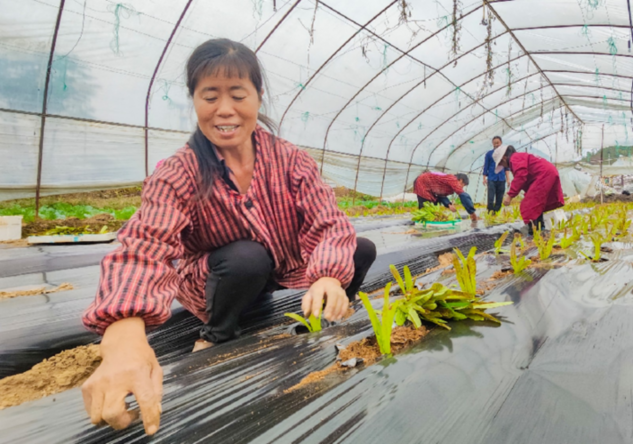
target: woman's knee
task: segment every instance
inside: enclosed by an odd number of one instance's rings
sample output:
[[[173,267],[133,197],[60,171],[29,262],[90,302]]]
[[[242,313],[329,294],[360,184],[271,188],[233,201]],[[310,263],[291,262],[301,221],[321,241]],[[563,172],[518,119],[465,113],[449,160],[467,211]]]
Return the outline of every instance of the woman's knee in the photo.
[[[357,239],[357,246],[356,251],[354,255],[354,263],[367,263],[370,265],[375,261],[377,254],[376,245],[370,240],[365,238],[359,237]]]
[[[227,276],[230,275],[234,276],[239,275],[245,278],[257,276],[269,276],[273,269],[273,261],[270,255],[264,246],[260,243],[248,240],[238,240],[212,253],[209,257],[209,266],[212,272]]]

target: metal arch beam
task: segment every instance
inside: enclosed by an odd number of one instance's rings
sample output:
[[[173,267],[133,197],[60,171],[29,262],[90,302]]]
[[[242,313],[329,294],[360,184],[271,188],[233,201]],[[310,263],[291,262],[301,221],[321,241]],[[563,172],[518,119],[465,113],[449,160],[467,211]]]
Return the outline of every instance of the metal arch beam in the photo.
[[[564,83],[560,83],[554,82],[555,85],[559,86],[563,86],[583,88],[588,88],[601,89],[610,91],[623,92],[630,93],[630,91],[620,89],[601,86],[597,86],[581,84],[582,85]],[[562,94],[565,96],[570,96],[567,94]]]
[[[596,96],[575,95],[571,94],[566,94],[563,96],[568,97],[578,98],[593,99],[604,100],[604,97]],[[611,98],[607,98],[607,100],[611,100],[622,101],[630,102],[630,97],[629,99]]]
[[[633,58],[633,55],[616,53],[616,54],[607,53],[601,52],[590,52],[586,51],[580,52],[558,51],[535,51],[528,54],[533,55],[575,55],[573,56],[580,55],[603,56],[614,57],[618,57]]]
[[[522,148],[528,145],[528,144],[532,144],[540,141],[550,137],[560,132],[560,129],[557,129],[557,130],[544,136],[538,138],[528,143],[520,145],[517,149],[517,151]],[[482,154],[475,158],[475,159],[471,164],[469,172],[473,173],[474,171],[473,166],[480,158],[486,154],[487,153],[482,153]],[[551,156],[551,151],[550,154]]]
[[[149,122],[149,105],[152,88],[159,69],[173,38],[193,0],[188,0],[168,39],[157,63],[151,78],[146,95],[145,106],[144,135],[144,145],[145,151],[144,155],[145,159],[145,177],[149,176],[149,149],[148,144]]]
[[[448,93],[418,114],[405,125],[400,130],[390,141],[385,159],[385,165],[383,173],[383,179],[381,187],[381,197],[383,192],[389,153],[393,143],[398,136],[407,127],[421,115],[446,97],[452,93]],[[605,87],[597,87],[590,85],[580,85],[560,83],[554,83],[554,85],[587,88],[601,88],[607,90],[630,93],[629,91]],[[434,131],[426,136],[419,143],[414,149],[411,156],[412,158],[420,144],[437,129],[442,126],[455,116],[475,104],[476,103],[470,103],[468,107],[461,110],[446,121],[436,127]],[[528,78],[541,73],[537,72],[514,81],[517,83],[527,79]],[[480,100],[505,88],[505,85],[503,88],[499,88],[480,98]],[[462,86],[486,74],[484,73],[468,81],[461,85]],[[506,62],[494,68],[494,70],[506,64]],[[575,97],[571,95],[564,95],[570,97]],[[513,129],[511,125],[507,125]],[[535,141],[541,140],[539,138]],[[427,161],[427,167],[429,166]]]
[[[406,128],[423,114],[447,97],[453,93],[453,91],[451,91],[440,98],[420,112],[399,130],[390,141],[385,157],[385,165],[383,173],[383,179],[381,187],[381,197],[383,192],[389,153],[393,143],[396,139]],[[487,71],[470,79],[459,86],[460,90],[465,85],[487,74]],[[540,73],[536,72],[515,81],[515,83],[520,82]],[[502,89],[500,88],[491,92],[490,92],[483,96],[479,97],[477,101],[479,101],[488,96],[497,92]],[[505,62],[493,68],[495,70],[507,64],[507,62]],[[514,61],[525,56],[521,56],[511,60]],[[475,102],[468,105],[472,106]],[[503,88],[506,88],[505,84]]]
[[[326,148],[328,135],[333,124],[342,113],[363,90],[368,86],[385,71],[394,64],[406,56],[426,67],[428,67],[435,71],[440,71],[413,57],[409,53],[451,26],[453,24],[449,24],[429,36],[408,50],[404,51],[391,44],[373,32],[370,33],[382,41],[388,44],[393,48],[402,53],[402,55],[397,58],[382,69],[355,93],[341,109],[337,113],[331,121],[326,131],[322,152],[324,159]],[[483,7],[482,5],[465,14],[458,20],[462,20]],[[361,25],[342,14],[340,15],[358,26]],[[440,74],[455,86],[457,86],[444,75]],[[321,172],[322,173],[324,163],[322,161]],[[329,8],[324,2],[320,3]]]
[[[559,74],[574,74],[591,75],[606,76],[626,79],[629,80],[631,79],[631,76],[627,76],[623,75],[607,73],[597,72],[599,73],[591,72],[580,71],[570,70],[546,70],[542,72],[545,72]]]
[[[581,124],[584,123],[564,101],[550,80],[543,72],[539,65],[536,63],[531,54],[524,46],[497,12],[491,5],[492,2],[489,0],[483,0],[483,4],[487,5],[490,10],[496,17],[500,22],[508,31],[515,41],[523,51],[530,59],[538,71],[542,73],[543,76],[547,81],[553,89],[560,99],[565,106],[571,113]]]
[[[559,29],[581,27],[599,27],[616,28],[629,29],[630,27],[626,25],[602,24],[570,24],[566,25],[551,25],[547,26],[527,27],[520,27],[511,29],[514,31],[529,31],[536,30],[555,29]]]
[[[452,133],[434,148],[433,152],[443,143],[455,134],[465,126],[483,116],[486,113],[482,113],[472,119],[464,125],[463,125],[457,130]],[[404,192],[406,192],[406,184],[407,184],[410,171],[410,167],[413,165],[411,157],[405,180],[405,185]],[[509,115],[507,118],[510,118],[515,115],[526,110],[540,105],[540,103],[531,106],[515,113]],[[499,106],[514,100],[521,98],[525,95],[532,93],[533,91],[529,92],[516,97],[510,100],[498,105]],[[451,155],[455,153],[463,144],[455,149]],[[537,90],[539,90],[547,88],[547,86],[543,86]],[[485,127],[487,128],[474,136],[482,133],[489,127]],[[432,152],[429,156],[429,160],[432,154]],[[429,165],[427,161],[427,169]]]
[[[364,147],[365,140],[368,135],[377,124],[394,106],[424,83],[435,74],[439,73],[444,69],[450,66],[458,60],[487,44],[487,42],[485,42],[470,49],[470,50],[451,60],[429,76],[425,77],[397,99],[387,108],[381,114],[370,126],[363,136],[361,143],[361,148],[358,157],[358,161],[354,187],[356,191],[360,169],[360,165]],[[500,37],[505,36],[505,32],[496,36],[491,41],[495,40]],[[476,98],[473,103],[478,103],[482,98]],[[490,112],[486,107],[480,104],[480,106]],[[469,94],[464,93],[467,97],[472,98]],[[458,85],[456,88],[460,88]],[[521,56],[516,59],[523,57]],[[508,62],[503,63],[507,64]]]
[[[473,102],[459,111],[439,125],[436,126],[431,133],[427,134],[416,146],[412,151],[409,163],[411,166],[414,154],[424,140],[425,140],[447,122],[458,114],[469,109],[474,105],[477,104],[488,112],[490,111],[477,102]],[[387,166],[388,162],[388,156],[391,146],[397,137],[399,133],[389,142],[388,150],[384,160],[385,162],[385,166],[383,172],[383,178],[381,186],[381,197],[383,192]],[[499,88],[481,97],[480,100],[493,94],[507,87],[505,85],[501,88]],[[517,82],[521,81],[539,74],[538,72],[529,75],[517,80]],[[425,109],[424,112],[432,107],[447,96],[447,94],[433,104]],[[501,118],[508,127],[516,131],[517,130],[505,121],[505,118]],[[522,97],[535,91],[538,91],[544,88],[539,88],[521,96]],[[405,186],[408,179],[408,172],[405,181]],[[428,162],[426,166],[428,167]]]
[[[540,103],[539,103],[511,114],[506,117],[510,118],[527,110],[540,106]],[[462,147],[466,145],[466,141],[458,146],[446,157],[447,163],[451,156],[452,156]],[[456,131],[442,141],[438,146],[438,147],[452,136],[458,132]],[[542,103],[554,102],[552,101],[556,100],[561,101],[556,97]],[[486,127],[484,130],[474,135],[475,137],[483,133],[490,127]],[[466,125],[475,121],[478,117],[471,120]],[[548,145],[548,150],[550,150],[551,155],[551,149]],[[464,125],[459,129],[461,130],[465,125]],[[546,88],[546,86],[542,88]],[[479,117],[481,117],[482,113]]]
[[[48,92],[52,67],[56,44],[64,8],[65,4],[65,0],[60,0],[59,10],[57,15],[47,68],[44,87],[39,140],[38,155],[35,204],[35,219],[39,218],[39,202],[40,198],[43,158],[44,135],[45,131],[46,116],[48,101]]]
[[[284,15],[263,40],[257,48],[256,48],[255,52],[257,55],[257,53],[263,46],[272,35],[285,20],[301,1],[302,0],[297,0],[291,7]],[[276,7],[275,10],[276,12]]]
[[[418,142],[411,155],[410,161],[412,161],[415,152],[424,141],[440,128],[459,114],[469,109],[474,103],[452,115],[439,125],[430,133]],[[447,140],[466,126],[486,113],[483,113],[461,126],[452,133],[435,147],[429,154],[426,165],[428,169],[430,164],[430,160],[435,151]],[[515,100],[549,87],[546,85],[522,94],[500,103],[495,106],[497,107],[502,106]],[[505,116],[500,119],[510,128],[516,131],[516,129],[506,122]],[[497,92],[504,88],[499,88],[494,92]]]
[[[308,79],[303,86],[297,93],[286,108],[280,120],[279,127],[280,131],[286,115],[300,95],[311,82],[320,72],[350,41],[375,20],[400,0],[395,0],[373,17],[365,24],[360,26],[360,28],[353,33],[337,50],[332,53],[328,59],[324,62],[319,67]]]

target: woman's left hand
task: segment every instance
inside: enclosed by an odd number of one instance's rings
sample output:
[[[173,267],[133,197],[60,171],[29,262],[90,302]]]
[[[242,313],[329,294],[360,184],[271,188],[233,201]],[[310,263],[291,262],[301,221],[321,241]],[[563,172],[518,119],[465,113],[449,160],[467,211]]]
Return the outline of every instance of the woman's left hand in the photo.
[[[511,204],[512,200],[512,198],[508,195],[506,195],[503,200],[503,205],[505,206],[509,206]]]
[[[318,318],[325,298],[326,304],[323,315],[329,321],[335,321],[341,319],[347,312],[349,305],[349,300],[344,289],[342,287],[340,281],[334,278],[326,277],[322,277],[312,284],[309,290],[304,296],[302,300],[302,309],[306,318],[311,314]]]

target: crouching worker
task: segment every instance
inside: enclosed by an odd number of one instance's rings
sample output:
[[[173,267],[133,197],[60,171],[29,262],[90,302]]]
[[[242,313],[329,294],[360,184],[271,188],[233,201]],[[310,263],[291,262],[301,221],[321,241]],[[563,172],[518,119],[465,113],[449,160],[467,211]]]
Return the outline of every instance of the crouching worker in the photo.
[[[239,337],[239,314],[270,291],[283,288],[308,289],[301,302],[303,313],[319,315],[325,299],[324,317],[331,321],[342,319],[376,256],[375,244],[357,236],[348,218],[338,209],[333,190],[322,181],[315,161],[305,152],[258,126],[258,120],[270,127],[270,119],[257,113],[262,104],[263,76],[256,54],[244,45],[224,39],[206,41],[193,52],[186,65],[187,85],[197,117],[197,128],[187,144],[168,159],[145,181],[140,209],[117,235],[121,246],[103,258],[98,293],[82,319],[87,328],[103,336],[101,344],[102,364],[82,387],[85,406],[94,425],[104,421],[116,429],[128,427],[134,415],[126,410],[125,397],[133,392],[140,407],[146,433],[152,435],[158,430],[161,410],[162,370],[146,338],[146,330],[160,325],[170,317],[173,298],[204,322],[196,350]]]
[[[464,191],[464,188],[470,183],[467,175],[459,173],[455,175],[451,175],[437,172],[426,172],[417,177],[414,183],[414,191],[418,198],[419,208],[422,208],[425,202],[440,203],[453,212],[457,212],[456,208],[447,197],[452,194],[457,194],[470,217],[472,221],[476,221],[477,217],[473,202],[469,194]]]
[[[518,153],[513,146],[502,146],[495,151],[493,155],[497,171],[500,171],[505,168],[510,168],[513,178],[510,189],[503,202],[507,206],[511,204],[512,199],[518,195],[522,189],[526,194],[520,205],[521,216],[528,226],[529,234],[533,235],[533,226],[543,230],[544,221],[542,217],[544,213],[564,206],[564,198],[558,171],[554,165],[546,160],[528,153]]]

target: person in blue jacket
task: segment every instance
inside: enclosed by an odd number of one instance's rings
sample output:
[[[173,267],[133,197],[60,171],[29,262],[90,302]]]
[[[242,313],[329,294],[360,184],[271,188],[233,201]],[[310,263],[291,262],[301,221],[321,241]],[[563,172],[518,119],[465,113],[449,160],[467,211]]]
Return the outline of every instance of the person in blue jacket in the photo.
[[[485,160],[483,170],[483,178],[484,186],[487,186],[488,196],[488,201],[487,208],[488,212],[499,212],[501,208],[506,188],[506,181],[509,187],[510,183],[509,170],[504,169],[498,173],[495,172],[496,165],[493,156],[494,151],[502,145],[502,140],[500,136],[495,136],[492,140],[493,147],[494,149],[487,152],[485,156]]]

